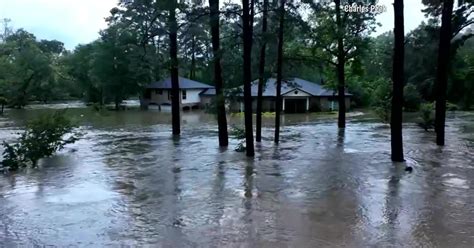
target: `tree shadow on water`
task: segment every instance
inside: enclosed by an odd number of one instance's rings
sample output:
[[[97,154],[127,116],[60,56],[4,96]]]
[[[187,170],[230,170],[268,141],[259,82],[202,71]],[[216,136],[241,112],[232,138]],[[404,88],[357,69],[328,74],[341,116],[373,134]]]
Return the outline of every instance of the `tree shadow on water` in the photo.
[[[397,240],[397,231],[401,229],[400,222],[400,215],[403,209],[403,203],[402,199],[400,195],[400,181],[404,175],[403,167],[397,166],[392,168],[393,172],[391,177],[387,183],[387,188],[385,200],[385,205],[383,210],[384,228],[382,229],[385,240],[392,244],[395,244]]]
[[[344,128],[340,128],[338,129],[337,140],[337,147],[340,148],[344,148],[345,136],[345,130]]]

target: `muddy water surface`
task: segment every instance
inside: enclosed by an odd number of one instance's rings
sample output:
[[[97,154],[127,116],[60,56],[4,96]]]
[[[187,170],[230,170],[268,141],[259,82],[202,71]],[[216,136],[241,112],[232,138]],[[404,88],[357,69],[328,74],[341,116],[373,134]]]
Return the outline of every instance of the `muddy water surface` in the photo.
[[[81,124],[84,137],[55,156],[41,161],[41,168],[0,177],[0,246],[103,246],[214,247],[474,247],[474,115],[470,113],[451,113],[448,118],[447,147],[441,148],[434,145],[434,134],[424,131],[412,123],[406,123],[404,134],[407,163],[415,168],[410,175],[404,171],[404,164],[391,164],[390,159],[389,128],[365,116],[351,117],[345,131],[337,130],[334,119],[312,115],[284,115],[281,143],[278,147],[272,144],[271,118],[267,120],[263,143],[256,146],[256,159],[249,159],[232,149],[238,142],[233,140],[228,150],[217,147],[217,128],[213,117],[201,112],[183,113],[183,135],[178,140],[170,136],[169,113],[131,111],[99,114],[77,106],[67,112]],[[9,111],[6,117],[0,118],[0,139],[12,141],[26,119],[50,110],[38,107],[23,111]],[[243,122],[238,116],[229,121],[237,126]]]

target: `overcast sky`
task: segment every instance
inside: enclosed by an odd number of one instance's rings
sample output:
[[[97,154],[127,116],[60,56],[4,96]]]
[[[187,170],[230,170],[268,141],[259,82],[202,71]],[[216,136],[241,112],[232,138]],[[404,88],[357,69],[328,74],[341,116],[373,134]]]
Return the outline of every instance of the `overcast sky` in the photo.
[[[78,44],[82,44],[90,42],[98,38],[98,31],[106,27],[105,19],[109,14],[109,10],[117,4],[117,0],[0,0],[0,19],[7,18],[12,19],[12,24],[14,28],[23,28],[30,32],[35,34],[39,39],[56,39],[65,43],[67,49],[72,49]],[[420,0],[409,0],[405,2],[405,21],[406,33],[418,26],[424,18],[421,10],[423,6]],[[377,34],[393,29],[393,8],[392,4],[393,0],[380,0],[379,4],[387,6],[387,12],[379,15],[377,20],[383,25],[377,29]]]

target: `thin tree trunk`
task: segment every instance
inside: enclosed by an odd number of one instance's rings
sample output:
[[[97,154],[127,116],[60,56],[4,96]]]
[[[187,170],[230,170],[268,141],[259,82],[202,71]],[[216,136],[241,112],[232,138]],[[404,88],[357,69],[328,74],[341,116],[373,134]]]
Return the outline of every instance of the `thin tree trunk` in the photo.
[[[343,29],[343,24],[341,18],[341,13],[340,0],[335,0],[336,14],[337,29],[338,37],[337,41],[338,45],[337,60],[338,90],[338,103],[339,107],[338,114],[338,128],[345,128],[346,122],[346,116],[345,93],[345,59],[346,61],[345,55],[343,37],[344,30]]]
[[[3,115],[4,111],[4,104],[1,104],[1,108],[0,115]]]
[[[217,114],[218,123],[219,139],[219,145],[222,147],[228,146],[228,135],[226,115],[225,108],[225,100],[222,89],[223,87],[221,60],[220,40],[219,33],[220,35],[219,26],[219,0],[209,0],[210,10],[210,23],[211,29],[212,43],[214,58],[214,79],[216,92]]]
[[[436,102],[435,125],[437,135],[436,140],[437,145],[444,146],[445,144],[445,130],[446,108],[446,96],[448,76],[448,72],[450,60],[450,50],[451,46],[450,41],[452,37],[452,23],[451,23],[453,8],[453,0],[445,0],[443,4],[442,17],[442,21],[440,33],[440,37],[437,72],[436,85]]]
[[[193,36],[192,39],[192,49],[191,62],[190,79],[195,80],[195,69],[196,65],[195,52],[195,45],[196,47],[195,40],[195,36]]]
[[[276,106],[275,127],[274,142],[279,143],[281,111],[282,111],[281,87],[282,81],[282,77],[283,45],[284,24],[285,8],[285,0],[280,0],[280,7],[279,14],[280,12],[279,23],[278,38],[277,61],[277,69],[276,92]]]
[[[249,22],[250,32],[252,35],[252,40],[253,38],[253,25],[254,21],[255,9],[254,4],[255,6],[255,0],[250,0],[250,15]]]
[[[178,62],[177,55],[177,31],[176,8],[176,0],[172,0],[172,3],[170,7],[168,24],[169,26],[170,52],[170,56],[171,64],[170,69],[172,89],[171,88],[172,108],[172,129],[173,135],[180,135],[180,110],[179,87]]]
[[[261,142],[262,117],[263,93],[264,80],[265,68],[266,43],[267,23],[268,0],[264,0],[263,3],[262,29],[262,42],[260,51],[259,72],[259,76],[258,93],[257,100],[256,121],[256,141]]]
[[[404,73],[404,11],[403,0],[395,0],[394,5],[394,36],[395,42],[394,46],[393,67],[393,72],[392,76],[393,84],[393,93],[391,105],[391,148],[392,152],[391,157],[392,161],[399,162],[404,162],[402,128],[403,104]]]
[[[250,157],[254,157],[253,129],[252,118],[252,107],[251,84],[251,60],[252,38],[252,29],[250,24],[250,20],[249,0],[242,0],[243,10],[242,22],[243,30],[243,68],[244,90],[244,107],[245,125],[246,147],[246,155]]]

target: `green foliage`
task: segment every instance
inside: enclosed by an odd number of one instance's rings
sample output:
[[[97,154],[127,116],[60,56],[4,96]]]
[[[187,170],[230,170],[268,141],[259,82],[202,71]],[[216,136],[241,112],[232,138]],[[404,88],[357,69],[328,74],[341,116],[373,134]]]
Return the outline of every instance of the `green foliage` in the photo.
[[[474,39],[471,39],[465,42],[464,47],[459,49],[453,62],[454,63],[453,68],[457,69],[451,73],[451,80],[449,85],[448,94],[449,100],[458,104],[462,110],[470,110],[474,103]]]
[[[433,128],[434,126],[434,121],[433,114],[434,110],[433,103],[422,103],[420,107],[420,115],[422,122],[419,123],[419,126],[425,129],[425,131],[429,131],[428,130]]]
[[[404,110],[410,112],[414,112],[418,111],[422,100],[420,95],[415,85],[411,84],[407,84],[404,88]]]
[[[384,79],[380,79],[377,81],[377,85],[373,93],[372,103],[372,107],[373,107],[376,114],[383,122],[388,123],[390,122],[391,103],[392,93],[392,86],[389,80]]]
[[[405,81],[409,82],[405,88],[405,111],[416,111],[419,107],[420,102],[425,101],[434,101],[434,86],[435,82],[437,61],[433,58],[433,54],[437,55],[439,43],[439,21],[435,19],[429,19],[428,22],[424,22],[406,36],[405,77]],[[455,46],[452,51],[453,61],[451,67],[451,72],[449,78],[447,97],[448,101],[458,104],[462,109],[469,109],[474,102],[474,84],[471,84],[474,80],[474,39],[462,40],[463,46]],[[368,91],[369,95],[376,86],[377,78],[391,78],[391,74],[393,45],[393,33],[386,33],[371,39],[368,50],[359,57],[362,61],[363,69],[364,73],[359,81],[362,82],[362,88]],[[351,83],[352,73],[346,70],[348,88],[351,88]],[[355,96],[357,101],[361,92],[356,87],[350,90],[356,92]],[[453,40],[455,44],[462,37],[458,37]]]
[[[346,78],[346,83],[348,91],[352,94],[352,104],[356,106],[356,107],[369,106],[371,102],[371,91],[372,87],[369,83],[373,83],[361,76],[351,74],[351,72],[348,72]]]
[[[245,129],[239,127],[233,126],[230,131],[230,136],[235,139],[239,140],[239,142],[236,148],[235,147],[235,151],[240,152],[245,152],[246,149],[244,143],[245,145]]]
[[[312,12],[309,19],[309,25],[313,27],[311,35],[311,50],[312,55],[329,66],[333,66],[337,63],[347,63],[352,61],[353,65],[353,74],[360,74],[363,67],[355,65],[363,65],[356,59],[366,51],[370,43],[369,35],[374,31],[377,24],[375,18],[377,13],[371,12],[360,12],[348,14],[342,10],[338,17],[333,1],[305,1],[312,5]],[[343,53],[344,55],[344,61],[339,61],[338,52],[338,39],[342,39],[344,43]],[[375,4],[377,0],[369,0],[368,3]],[[336,21],[340,18],[340,24]]]
[[[242,128],[238,128],[240,127],[233,126],[230,133],[231,136],[236,139],[245,139],[245,130]]]
[[[9,100],[9,105],[16,108],[23,108],[30,100],[47,102],[51,100],[68,98],[70,91],[67,85],[70,85],[70,79],[64,69],[63,62],[63,58],[66,54],[62,42],[45,40],[38,41],[34,35],[22,29],[11,31],[0,45],[0,90]]]
[[[394,47],[394,37],[393,32],[386,32],[376,37],[371,39],[369,43],[369,47],[366,52],[361,55],[360,60],[362,61],[362,65],[364,65],[364,79],[369,81],[373,81],[379,78],[391,78],[392,74],[392,66],[393,60],[392,56]]]
[[[0,34],[0,93],[7,98],[9,106],[20,108],[32,101],[48,102],[60,99],[80,98],[87,102],[102,105],[113,102],[118,107],[123,100],[142,94],[145,85],[168,76],[170,63],[169,54],[169,4],[177,4],[178,40],[178,56],[181,75],[209,83],[213,72],[210,40],[208,8],[203,1],[137,0],[133,1],[120,1],[117,7],[112,9],[107,19],[108,25],[100,34],[100,39],[85,45],[80,45],[72,52],[65,51],[64,44],[56,40],[38,40],[33,34],[21,29],[15,30],[10,27],[10,19],[3,20],[3,30]],[[376,37],[369,36],[377,26],[375,13],[348,13],[341,11],[341,30],[338,31],[334,1],[304,1],[288,2],[285,15],[283,73],[285,77],[299,77],[322,84],[329,89],[335,89],[338,81],[333,67],[337,61],[337,39],[343,37],[345,54],[345,79],[347,88],[353,95],[353,105],[360,106],[376,105],[376,109],[383,119],[388,119],[387,109],[374,93],[382,91],[380,78],[392,78],[393,32],[388,32]],[[405,111],[417,111],[420,101],[434,101],[434,84],[436,76],[436,60],[432,56],[437,53],[439,42],[439,30],[440,0],[423,0],[427,7],[425,11],[430,18],[406,36],[405,81],[410,83],[405,87]],[[474,103],[474,41],[472,32],[459,31],[473,20],[468,14],[472,8],[473,0],[459,2],[453,11],[453,34],[452,69],[449,79],[447,99],[463,109],[470,109]],[[221,6],[221,41],[224,88],[228,89],[242,85],[242,50],[241,5],[227,2]],[[268,32],[261,34],[261,4],[257,0],[253,28],[254,48],[259,48],[262,42],[267,42],[265,77],[270,77],[275,73],[277,39],[276,35],[278,18],[274,11],[279,5],[278,1],[269,1]],[[259,49],[253,49],[252,60],[252,72],[258,72]],[[232,102],[238,97],[228,94],[225,100]]]
[[[433,58],[434,54],[436,56],[438,52],[439,40],[439,28],[436,23],[432,22],[425,23],[423,22],[418,27],[407,35],[406,40],[406,54],[410,56],[405,56],[405,72],[407,81],[415,85],[422,98],[427,101],[434,101],[434,86],[436,75],[437,62],[436,57]]]
[[[51,75],[50,58],[38,48],[38,44],[34,35],[20,29],[5,39],[4,43],[0,44],[0,66],[3,67],[3,74],[0,80],[4,94],[10,99],[9,103],[14,107],[20,108],[26,105],[32,93],[33,88],[47,81]]]
[[[70,119],[65,116],[64,111],[58,111],[54,113],[42,116],[28,123],[25,131],[21,133],[19,138],[15,144],[9,144],[4,141],[3,145],[5,148],[3,155],[2,170],[16,170],[28,166],[36,167],[38,162],[42,158],[49,157],[59,150],[63,149],[65,145],[76,142],[79,138],[79,134],[74,131],[75,126]]]

